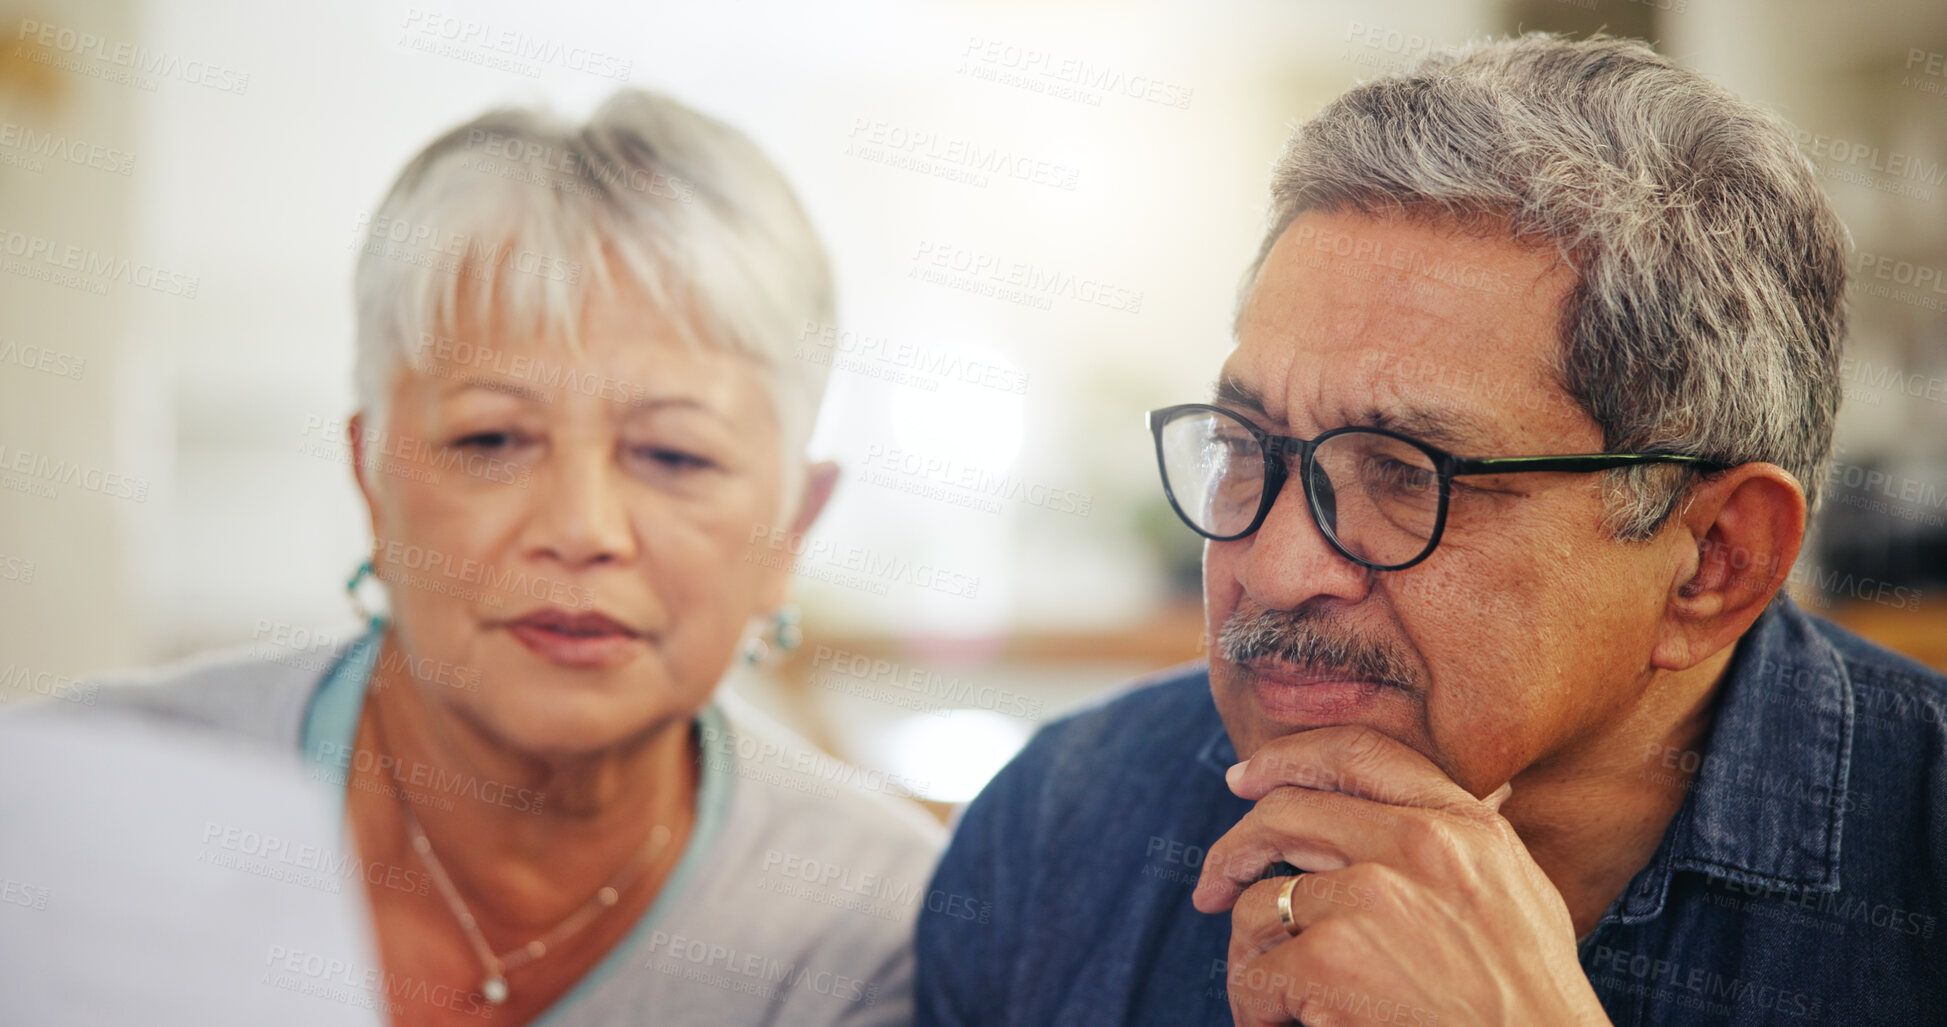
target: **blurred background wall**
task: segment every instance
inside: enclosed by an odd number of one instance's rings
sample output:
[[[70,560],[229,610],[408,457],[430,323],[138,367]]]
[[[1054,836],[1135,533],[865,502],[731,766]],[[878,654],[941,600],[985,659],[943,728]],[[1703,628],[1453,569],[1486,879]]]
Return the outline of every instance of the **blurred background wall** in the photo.
[[[402,162],[435,133],[498,102],[544,101],[578,114],[623,82],[666,91],[743,128],[796,183],[834,255],[842,296],[839,330],[805,347],[837,368],[813,448],[848,468],[799,575],[807,646],[736,686],[842,756],[893,774],[941,805],[966,798],[1036,725],[1129,677],[1198,655],[1197,547],[1162,504],[1142,411],[1203,396],[1225,354],[1233,287],[1259,236],[1268,167],[1288,130],[1338,92],[1448,42],[1524,29],[1633,35],[1788,117],[1855,237],[1853,321],[1839,457],[1814,542],[1792,584],[1803,602],[1941,665],[1947,651],[1947,10],[1935,0],[1835,4],[1805,0],[1452,0],[1438,2],[900,3],[347,2],[280,4],[211,0],[0,0],[0,701],[85,697],[80,675],[234,644],[293,645],[293,631],[349,627],[342,583],[368,544],[341,437],[350,409],[350,276],[357,230]],[[1010,289],[987,272],[1020,265],[1029,283]],[[475,41],[485,35],[518,40],[512,55]]]

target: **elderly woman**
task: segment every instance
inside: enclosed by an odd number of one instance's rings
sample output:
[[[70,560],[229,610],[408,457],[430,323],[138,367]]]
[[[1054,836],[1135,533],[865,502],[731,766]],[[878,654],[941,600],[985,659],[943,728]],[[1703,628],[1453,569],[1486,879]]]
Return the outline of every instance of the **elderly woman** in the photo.
[[[806,529],[832,492],[837,468],[801,456],[823,389],[823,365],[793,356],[801,327],[833,318],[828,262],[781,173],[739,132],[662,97],[625,90],[576,127],[527,111],[495,112],[444,134],[411,161],[360,233],[354,467],[374,535],[370,562],[351,583],[355,598],[383,587],[389,612],[323,662],[220,660],[145,686],[104,689],[104,701],[259,736],[302,755],[319,778],[342,786],[344,816],[372,913],[382,974],[368,983],[397,1023],[897,1023],[910,1016],[910,932],[938,844],[938,828],[913,806],[863,788],[874,783],[715,697],[729,666],[797,630],[784,610],[791,536]]]

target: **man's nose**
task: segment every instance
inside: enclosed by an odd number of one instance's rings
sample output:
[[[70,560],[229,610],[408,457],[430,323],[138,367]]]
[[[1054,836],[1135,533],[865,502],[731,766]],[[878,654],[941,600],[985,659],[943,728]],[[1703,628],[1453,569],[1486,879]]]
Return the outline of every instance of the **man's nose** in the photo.
[[[1357,603],[1371,590],[1371,571],[1341,554],[1325,536],[1315,520],[1305,492],[1302,462],[1293,458],[1291,471],[1258,531],[1237,543],[1247,546],[1238,567],[1239,582],[1251,598],[1268,609],[1291,610],[1320,595],[1330,596]]]

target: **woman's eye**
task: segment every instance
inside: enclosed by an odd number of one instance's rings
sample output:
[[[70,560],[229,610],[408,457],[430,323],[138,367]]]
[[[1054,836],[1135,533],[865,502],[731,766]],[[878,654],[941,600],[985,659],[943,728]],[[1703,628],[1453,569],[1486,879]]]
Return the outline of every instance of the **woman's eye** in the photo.
[[[475,432],[455,440],[452,445],[458,448],[488,451],[507,448],[516,441],[512,433],[500,431]]]
[[[660,447],[637,447],[634,451],[638,458],[654,462],[672,470],[685,471],[708,470],[716,467],[715,462],[705,457],[684,451]]]

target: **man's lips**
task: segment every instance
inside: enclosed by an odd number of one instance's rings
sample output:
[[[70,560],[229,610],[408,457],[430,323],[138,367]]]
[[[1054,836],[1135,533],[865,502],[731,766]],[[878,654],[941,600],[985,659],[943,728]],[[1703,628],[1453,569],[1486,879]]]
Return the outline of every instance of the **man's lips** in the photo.
[[[531,651],[558,665],[582,668],[606,666],[628,658],[645,637],[616,619],[595,611],[570,612],[554,608],[543,608],[507,621],[503,625],[512,636]]]
[[[1275,661],[1264,661],[1239,668],[1249,677],[1253,692],[1262,711],[1274,720],[1301,723],[1340,719],[1371,706],[1389,685],[1352,677],[1350,672],[1336,669],[1300,667]]]

